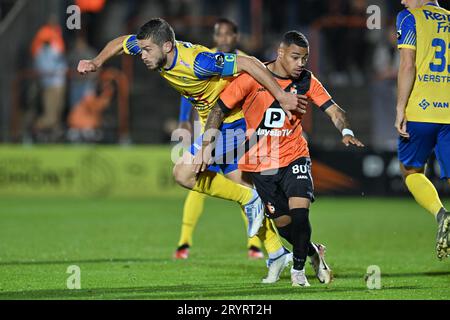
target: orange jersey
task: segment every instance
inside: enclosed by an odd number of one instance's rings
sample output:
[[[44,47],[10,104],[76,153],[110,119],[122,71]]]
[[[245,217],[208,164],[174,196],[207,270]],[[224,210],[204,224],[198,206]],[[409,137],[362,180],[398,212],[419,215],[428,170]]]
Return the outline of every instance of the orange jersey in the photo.
[[[221,94],[219,104],[225,112],[237,108],[242,108],[247,126],[245,153],[239,160],[239,170],[250,172],[256,172],[285,167],[295,160],[301,157],[309,157],[309,151],[307,143],[302,135],[301,116],[293,114],[293,118],[290,122],[280,105],[267,90],[249,75],[245,73],[236,78]],[[319,81],[310,71],[304,69],[299,79],[281,78],[274,75],[280,86],[286,91],[305,95],[324,111],[327,108],[335,103],[329,94]]]

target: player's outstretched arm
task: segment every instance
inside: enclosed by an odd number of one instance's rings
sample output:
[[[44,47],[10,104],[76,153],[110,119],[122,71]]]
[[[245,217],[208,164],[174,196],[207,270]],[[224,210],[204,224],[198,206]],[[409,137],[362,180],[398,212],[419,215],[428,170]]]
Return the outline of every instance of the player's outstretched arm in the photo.
[[[98,56],[91,60],[81,60],[78,65],[77,71],[81,74],[86,74],[90,72],[96,72],[105,62],[111,58],[124,52],[123,47],[123,41],[129,36],[122,36],[117,38],[110,41],[105,47],[98,55]]]
[[[410,137],[406,130],[406,126],[407,120],[405,114],[405,109],[415,82],[416,74],[415,60],[416,56],[416,51],[412,49],[402,48],[400,51],[400,64],[398,74],[398,87],[397,108],[396,106],[397,114],[395,124],[395,126],[400,136],[407,138]]]
[[[334,104],[329,107],[325,111],[330,118],[337,129],[341,132],[343,137],[342,141],[347,147],[351,144],[360,147],[364,147],[363,143],[355,137],[353,132],[350,128],[350,125],[344,110],[340,108],[337,104]]]
[[[286,92],[281,88],[272,75],[262,63],[257,58],[241,55],[237,55],[237,72],[246,72],[249,74],[269,91],[280,104],[290,120],[292,117],[292,112],[296,112],[302,114],[306,113],[306,108],[308,104],[306,96],[296,95]]]

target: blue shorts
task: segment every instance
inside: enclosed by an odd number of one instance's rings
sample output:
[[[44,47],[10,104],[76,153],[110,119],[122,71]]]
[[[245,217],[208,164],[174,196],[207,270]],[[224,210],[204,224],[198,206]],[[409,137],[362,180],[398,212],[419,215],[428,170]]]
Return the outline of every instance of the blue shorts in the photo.
[[[242,145],[245,141],[246,123],[244,118],[243,118],[231,123],[224,123],[219,128],[220,136],[216,137],[216,144],[214,154],[214,163],[208,167],[208,170],[214,172],[218,172],[222,171],[223,174],[227,174],[238,169],[238,151],[237,153],[238,146]],[[192,155],[196,155],[202,144],[203,134],[190,146],[189,151]]]
[[[407,121],[407,131],[410,135],[410,139],[399,137],[398,144],[398,157],[400,162],[406,167],[423,168],[433,151],[434,151],[440,166],[441,172],[441,179],[446,179],[450,178],[450,124],[442,124],[415,122],[411,122]]]

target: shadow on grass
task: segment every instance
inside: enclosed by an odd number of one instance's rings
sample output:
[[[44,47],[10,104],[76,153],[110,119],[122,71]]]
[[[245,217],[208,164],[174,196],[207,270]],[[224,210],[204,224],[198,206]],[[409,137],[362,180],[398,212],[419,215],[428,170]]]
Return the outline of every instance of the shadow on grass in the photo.
[[[155,299],[228,299],[234,299],[237,297],[245,297],[249,299],[280,299],[281,296],[286,299],[308,299],[308,296],[320,293],[324,299],[333,298],[337,298],[332,294],[346,293],[352,295],[344,295],[340,298],[352,298],[357,299],[363,295],[368,291],[365,287],[345,286],[333,287],[319,286],[299,289],[291,287],[290,283],[286,283],[285,286],[269,286],[261,284],[237,287],[234,285],[190,285],[186,284],[180,285],[168,285],[141,287],[105,288],[100,288],[80,290],[57,289],[53,290],[35,290],[11,292],[0,292],[0,299]],[[394,286],[385,288],[382,290],[405,290],[418,289],[422,290],[427,288],[412,286]],[[317,298],[316,295],[310,298]]]
[[[450,271],[432,271],[430,272],[422,272],[400,273],[381,273],[381,277],[384,278],[389,278],[410,277],[423,277],[444,276],[448,276],[450,275]],[[365,273],[362,272],[359,274],[354,273],[350,274],[335,274],[335,278],[338,279],[364,279]]]
[[[125,259],[127,258],[113,258],[109,259],[96,259],[64,260],[42,261],[0,261],[0,266],[11,266],[30,265],[65,264],[80,264],[101,263],[158,263],[170,261],[170,259],[166,259],[162,258],[158,259],[131,258]]]

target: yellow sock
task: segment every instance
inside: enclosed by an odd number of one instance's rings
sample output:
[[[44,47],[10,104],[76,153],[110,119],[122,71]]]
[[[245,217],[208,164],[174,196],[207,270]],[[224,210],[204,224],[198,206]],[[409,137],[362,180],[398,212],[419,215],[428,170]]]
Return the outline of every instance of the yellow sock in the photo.
[[[254,247],[261,249],[261,240],[257,237],[259,236],[254,236],[250,238],[248,238],[247,248]],[[248,219],[242,207],[241,209],[241,214],[245,224],[246,229],[244,230],[247,230],[248,226]]]
[[[236,201],[242,206],[248,203],[252,199],[253,195],[253,190],[247,187],[236,183],[220,174],[217,174],[212,172],[206,171],[201,174],[192,190],[212,196],[228,200]]]
[[[428,178],[423,174],[419,173],[415,173],[407,176],[405,182],[409,190],[415,198],[416,202],[436,217],[437,214],[443,206],[440,199],[438,194],[434,186]]]
[[[267,218],[264,218],[263,224],[258,233],[258,236],[263,243],[266,250],[269,256],[278,252],[283,249],[283,245],[280,238],[277,233],[273,225],[271,220]]]
[[[204,194],[193,191],[190,191],[187,196],[184,204],[182,225],[180,239],[178,245],[179,246],[187,244],[192,247],[192,239],[193,233],[199,218],[203,211],[206,195]]]

